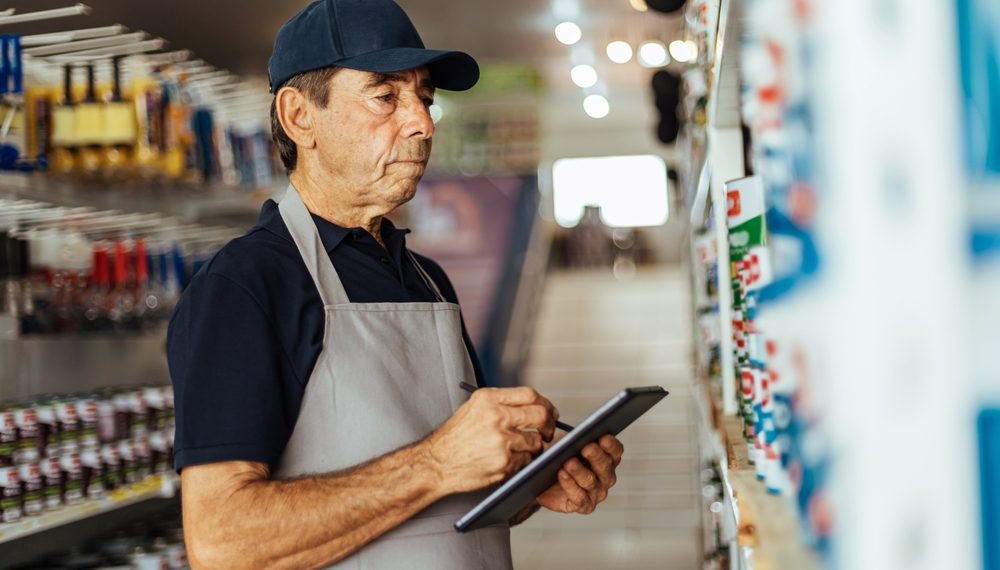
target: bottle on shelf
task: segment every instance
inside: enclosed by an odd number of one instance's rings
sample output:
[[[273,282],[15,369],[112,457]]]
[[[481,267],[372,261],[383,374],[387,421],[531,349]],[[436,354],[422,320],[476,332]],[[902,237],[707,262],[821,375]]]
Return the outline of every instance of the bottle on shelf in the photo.
[[[136,386],[103,389],[95,392],[41,396],[28,401],[0,405],[0,523],[12,523],[48,511],[56,511],[67,506],[106,499],[112,491],[144,482],[151,476],[169,474],[173,440],[173,394],[170,386]],[[0,537],[5,530],[0,524]]]
[[[71,333],[132,334],[163,327],[187,282],[220,246],[237,235],[235,229],[191,225],[183,226],[154,214],[126,214],[79,209],[57,208],[42,204],[20,204],[0,199],[0,227],[18,228],[0,232],[0,314],[16,323],[19,334],[67,334]]]
[[[52,107],[51,116],[52,125],[51,142],[53,147],[50,168],[53,172],[61,174],[69,174],[74,170],[76,162],[74,150],[77,144],[76,109],[74,102],[72,83],[73,67],[68,64],[63,67],[63,90],[61,104]]]
[[[76,108],[75,115],[76,140],[79,146],[77,150],[78,156],[78,171],[88,177],[94,176],[99,172],[101,165],[100,143],[102,138],[103,127],[102,123],[103,111],[102,106],[97,99],[95,80],[95,66],[89,63],[86,67],[86,86],[85,97]]]
[[[127,168],[129,164],[129,146],[135,143],[137,136],[137,130],[135,110],[134,106],[123,98],[121,80],[121,62],[125,56],[114,56],[112,60],[112,85],[109,99],[103,107],[104,151],[102,162],[105,173],[108,177],[118,178],[125,177],[128,173]]]

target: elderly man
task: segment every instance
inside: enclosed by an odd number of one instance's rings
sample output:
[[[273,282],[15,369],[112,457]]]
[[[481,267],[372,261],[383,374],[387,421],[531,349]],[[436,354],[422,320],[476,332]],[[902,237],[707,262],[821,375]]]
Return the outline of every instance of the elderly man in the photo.
[[[509,524],[459,535],[451,525],[484,496],[487,489],[519,470],[551,441],[558,413],[549,401],[530,388],[482,389],[470,396],[458,387],[463,382],[483,384],[478,364],[464,327],[453,288],[439,265],[406,249],[404,234],[383,217],[413,197],[429,157],[434,126],[428,111],[436,89],[466,90],[478,80],[477,63],[465,53],[427,50],[406,14],[392,0],[323,0],[310,5],[280,28],[270,62],[273,137],[292,182],[280,204],[268,201],[251,232],[227,245],[193,280],[171,322],[168,351],[177,404],[176,468],[181,471],[185,538],[194,567],[424,569],[510,568]],[[607,495],[624,448],[608,435],[565,464],[556,483],[510,523],[519,523],[540,507],[562,512],[590,513]]]

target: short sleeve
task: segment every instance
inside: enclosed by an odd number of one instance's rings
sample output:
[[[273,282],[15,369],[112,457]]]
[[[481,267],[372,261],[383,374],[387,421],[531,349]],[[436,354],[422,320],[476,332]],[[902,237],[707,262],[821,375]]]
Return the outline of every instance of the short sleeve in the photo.
[[[187,289],[172,318],[168,332],[168,362],[175,393],[176,418],[175,467],[179,471],[187,466],[231,460],[240,460],[267,463],[273,470],[290,436],[294,422],[286,408],[286,381],[289,365],[275,334],[273,324],[260,305],[247,290],[226,276],[208,271],[197,276]]]

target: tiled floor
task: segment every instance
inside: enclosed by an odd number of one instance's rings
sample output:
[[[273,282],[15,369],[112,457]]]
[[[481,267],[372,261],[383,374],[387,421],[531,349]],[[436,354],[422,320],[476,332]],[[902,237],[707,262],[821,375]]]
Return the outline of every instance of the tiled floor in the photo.
[[[550,274],[546,286],[525,381],[555,402],[564,421],[577,422],[622,387],[659,384],[671,391],[671,395],[620,436],[627,451],[619,472],[619,482],[597,512],[589,516],[563,515],[543,511],[513,530],[514,563],[517,570],[659,569],[686,570],[696,569],[699,531],[695,439],[690,387],[690,329],[687,279],[679,268],[640,271],[632,281],[616,281],[607,270]]]

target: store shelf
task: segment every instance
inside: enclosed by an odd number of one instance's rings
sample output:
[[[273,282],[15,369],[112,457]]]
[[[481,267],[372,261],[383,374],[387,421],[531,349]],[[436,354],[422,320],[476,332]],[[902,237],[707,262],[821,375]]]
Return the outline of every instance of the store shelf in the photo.
[[[748,463],[747,446],[742,436],[739,421],[732,417],[726,417],[714,437],[723,449],[718,466],[722,478],[724,510],[735,533],[735,547],[733,553],[738,560],[734,568],[761,570],[780,570],[793,568],[797,570],[818,570],[823,567],[818,554],[807,546],[801,532],[797,515],[786,497],[768,493],[763,483],[757,479],[755,469]]]
[[[715,428],[716,416],[713,411],[707,382],[700,382],[692,392],[696,411],[698,418],[698,430],[702,440],[702,448],[705,459],[717,463],[722,462],[725,457],[725,448],[719,434]]]
[[[167,384],[170,380],[165,357],[166,332],[165,327],[132,335],[112,336],[30,336],[14,339],[0,339],[0,401],[25,400],[44,393],[72,393],[139,384]]]
[[[714,48],[711,75],[710,94],[708,100],[708,108],[709,126],[716,128],[739,128],[741,124],[740,102],[739,51],[740,34],[742,21],[742,8],[740,0],[721,0],[719,7],[718,31]]]
[[[106,513],[118,510],[144,501],[161,498],[172,498],[176,493],[179,482],[178,476],[171,474],[152,476],[141,482],[126,488],[112,491],[106,499],[88,501],[78,505],[67,506],[55,511],[12,523],[0,524],[0,544],[4,544]]]
[[[804,545],[796,515],[789,507],[787,498],[768,493],[761,482],[757,480],[753,470],[739,469],[725,472],[726,492],[731,494],[730,500],[736,505],[737,521],[737,540],[739,555],[745,567],[757,570],[779,570],[793,568],[800,570],[821,569],[822,565],[817,554]]]
[[[799,525],[796,513],[786,497],[768,493],[763,483],[756,478],[756,472],[748,459],[748,447],[742,433],[742,424],[737,417],[723,415],[711,392],[707,379],[702,379],[693,392],[699,435],[704,460],[714,463],[722,479],[723,534],[735,542],[731,554],[737,559],[731,568],[762,570],[818,570],[823,567],[818,555],[806,546]]]
[[[99,209],[139,213],[153,212],[176,218],[182,222],[239,227],[249,226],[255,220],[262,202],[283,192],[287,184],[283,180],[275,183],[273,187],[250,191],[222,183],[204,184],[173,182],[128,181],[104,183],[85,183],[59,178],[43,173],[22,173],[0,172],[0,196],[42,201],[62,206],[75,207],[87,206]]]

